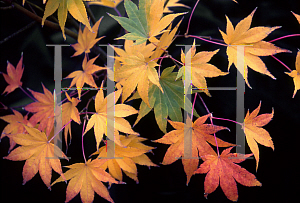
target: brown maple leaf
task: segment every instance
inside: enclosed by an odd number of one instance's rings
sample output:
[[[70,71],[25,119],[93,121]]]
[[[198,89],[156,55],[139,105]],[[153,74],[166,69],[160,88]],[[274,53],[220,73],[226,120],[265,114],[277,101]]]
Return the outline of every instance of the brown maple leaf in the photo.
[[[216,142],[213,134],[219,131],[227,128],[222,126],[218,126],[210,124],[204,124],[204,123],[210,115],[210,114],[200,117],[193,123],[188,116],[186,123],[172,121],[168,120],[169,123],[176,129],[166,134],[161,138],[153,142],[157,142],[167,144],[171,144],[166,153],[163,160],[162,164],[167,165],[172,163],[176,161],[179,157],[184,156],[185,149],[184,148],[185,132],[187,136],[192,130],[192,158],[188,157],[183,157],[182,161],[187,177],[187,184],[189,183],[190,179],[194,172],[198,168],[199,160],[194,157],[201,157],[208,154],[215,154],[215,152],[212,148],[207,142],[208,142],[216,147]],[[220,147],[224,147],[233,146],[234,144],[229,143],[222,140],[216,137],[219,148]]]
[[[23,168],[23,185],[30,180],[35,176],[38,171],[42,179],[46,186],[50,189],[50,186],[52,174],[52,169],[62,176],[63,179],[64,177],[61,167],[61,164],[58,157],[68,159],[64,153],[55,145],[49,142],[45,133],[38,130],[38,129],[30,127],[24,125],[24,127],[28,133],[17,134],[9,135],[17,144],[22,145],[12,151],[8,156],[3,158],[14,161],[19,161],[26,160],[25,164]]]
[[[239,71],[244,77],[245,81],[249,88],[251,87],[248,81],[248,71],[247,66],[254,70],[258,72],[269,76],[274,79],[276,79],[268,70],[264,63],[258,56],[266,56],[273,55],[277,53],[286,52],[291,52],[288,50],[279,48],[272,44],[268,42],[262,40],[270,34],[274,30],[281,27],[255,27],[250,29],[252,18],[256,9],[251,13],[251,14],[241,21],[236,25],[235,29],[230,21],[226,15],[227,23],[226,34],[220,30],[219,30],[223,38],[225,43],[228,45],[227,50],[228,60],[229,62],[228,67],[228,71],[233,62],[238,69],[237,62],[237,45],[244,45],[244,69]]]
[[[94,63],[98,56],[89,60],[87,60],[87,56],[85,55],[82,65],[83,71],[80,70],[76,71],[73,72],[66,77],[67,78],[73,78],[73,79],[70,86],[71,88],[76,82],[76,87],[78,92],[79,98],[80,100],[81,96],[81,90],[84,84],[86,83],[92,87],[97,88],[97,86],[94,81],[92,74],[96,72],[96,71],[105,70],[106,70],[106,68],[95,65]]]
[[[12,92],[17,88],[22,86],[22,84],[21,80],[24,69],[23,66],[23,54],[22,54],[20,59],[16,67],[16,69],[8,60],[7,65],[7,74],[3,73],[2,74],[5,80],[8,84],[8,86],[7,86],[2,94],[3,94],[6,92],[8,94]]]
[[[54,96],[42,83],[44,94],[30,90],[29,90],[36,99],[37,101],[32,103],[25,106],[25,110],[29,112],[34,113],[32,117],[31,116],[30,121],[34,126],[39,122],[41,123],[40,124],[38,128],[42,132],[45,128],[47,137],[50,133],[54,125]],[[57,111],[56,115],[58,115],[60,111]]]
[[[295,95],[300,88],[300,51],[298,51],[296,59],[296,63],[295,64],[296,70],[294,70],[290,72],[284,72],[288,75],[293,78],[293,79],[295,86],[294,92],[292,97],[293,99]]]
[[[238,193],[237,188],[236,181],[245,186],[261,186],[261,184],[252,173],[249,172],[245,169],[234,163],[240,163],[244,161],[248,157],[252,156],[252,154],[245,155],[236,153],[230,153],[230,150],[234,147],[230,147],[222,151],[222,153],[219,157],[216,155],[205,155],[205,160],[195,172],[195,174],[202,173],[200,174],[207,173],[204,183],[204,191],[205,189],[204,197],[208,198],[207,195],[215,191],[219,184],[224,193],[229,200],[233,201],[237,201],[238,197]]]
[[[274,151],[274,146],[272,140],[272,139],[267,131],[261,127],[267,124],[272,120],[274,113],[274,109],[272,109],[272,113],[268,114],[262,114],[258,116],[257,116],[261,106],[261,101],[259,105],[250,115],[249,113],[249,109],[245,117],[243,125],[243,129],[245,133],[247,142],[256,160],[256,169],[257,171],[259,160],[259,149],[257,143],[259,143],[267,147],[271,147]]]
[[[83,203],[92,203],[94,199],[94,191],[100,196],[104,198],[110,202],[114,202],[110,196],[108,190],[102,182],[119,183],[100,167],[103,163],[107,161],[106,159],[96,159],[91,162],[91,159],[84,163],[76,163],[72,165],[66,167],[71,169],[64,173],[66,180],[70,180],[66,192],[66,203],[73,199],[80,191],[80,196]],[[64,181],[64,179],[60,177],[55,181],[51,185],[51,186],[58,182]]]
[[[109,169],[109,173],[116,179],[122,181],[122,170],[126,175],[134,180],[138,183],[137,173],[137,169],[136,164],[149,166],[157,166],[156,164],[152,163],[150,159],[144,153],[150,152],[154,147],[147,146],[140,142],[146,140],[145,138],[139,137],[136,135],[130,135],[126,136],[120,135],[120,140],[124,147],[118,146],[120,145],[115,145],[115,151],[114,156],[119,158],[114,159],[110,159],[102,165],[103,170]],[[107,146],[104,146],[99,149],[100,150],[92,155],[99,154],[98,158],[103,158],[107,157]],[[107,142],[111,142],[109,139]]]
[[[83,53],[87,54],[90,53],[90,49],[101,39],[105,36],[103,36],[101,37],[96,39],[98,33],[98,29],[101,21],[103,17],[96,22],[92,28],[92,33],[86,26],[83,31],[79,28],[78,39],[78,43],[71,45],[76,51],[73,55],[72,57],[80,55]]]

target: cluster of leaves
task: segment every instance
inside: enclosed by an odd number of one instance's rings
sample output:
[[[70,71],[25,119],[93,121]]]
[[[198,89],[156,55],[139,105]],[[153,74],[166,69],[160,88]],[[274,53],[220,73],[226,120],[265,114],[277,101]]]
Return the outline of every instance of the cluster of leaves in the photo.
[[[8,123],[0,137],[9,137],[11,153],[4,158],[15,161],[26,160],[23,170],[23,184],[32,179],[38,172],[48,188],[59,182],[70,180],[66,192],[66,202],[68,202],[80,192],[82,202],[93,202],[94,192],[109,201],[113,202],[106,187],[102,182],[113,184],[123,183],[122,172],[138,183],[138,174],[136,164],[147,166],[157,166],[145,155],[155,148],[142,144],[144,140],[124,117],[137,114],[135,125],[153,109],[155,119],[161,131],[165,133],[164,137],[153,141],[170,145],[163,159],[162,165],[172,164],[181,157],[188,184],[194,174],[206,174],[204,183],[205,197],[217,189],[219,184],[228,200],[237,201],[238,197],[236,181],[245,186],[262,186],[255,176],[237,164],[254,155],[257,171],[259,160],[259,152],[258,143],[274,150],[274,145],[268,132],[262,128],[272,120],[275,111],[258,115],[261,105],[251,112],[247,112],[243,123],[234,122],[244,130],[247,142],[253,154],[230,153],[231,149],[236,145],[217,138],[216,133],[222,130],[230,130],[226,127],[214,125],[211,119],[217,119],[208,110],[206,115],[199,116],[192,103],[186,96],[186,80],[190,77],[196,100],[202,91],[210,97],[205,78],[224,76],[230,72],[224,72],[208,62],[219,50],[197,52],[195,42],[189,50],[181,51],[180,61],[174,58],[168,52],[168,48],[175,39],[181,21],[174,27],[172,23],[174,19],[188,13],[173,13],[170,8],[176,6],[190,8],[174,0],[139,0],[138,6],[130,0],[124,0],[127,17],[108,15],[114,19],[126,30],[126,34],[116,39],[124,41],[124,48],[115,48],[114,77],[110,77],[111,67],[101,67],[95,64],[97,57],[90,59],[90,51],[103,37],[96,38],[102,18],[90,25],[87,12],[87,5],[107,6],[115,9],[123,1],[87,1],[85,5],[82,0],[47,0],[42,23],[57,10],[58,21],[64,39],[66,39],[65,26],[68,12],[86,27],[82,31],[79,27],[78,36],[78,43],[72,45],[75,51],[74,57],[84,54],[82,69],[71,73],[64,79],[72,79],[70,87],[76,86],[75,92],[70,90],[61,92],[66,98],[57,105],[55,90],[52,94],[43,84],[43,93],[30,90],[31,95],[22,88],[23,55],[15,68],[11,63],[7,63],[7,74],[2,74],[8,85],[3,93],[9,94],[19,87],[35,101],[25,106],[26,116],[13,109],[13,113],[0,118]],[[217,43],[227,48],[228,62],[228,71],[233,63],[237,69],[237,45],[244,45],[244,69],[239,71],[243,74],[246,84],[251,88],[248,79],[248,67],[262,74],[275,78],[268,70],[260,56],[272,56],[278,53],[289,51],[262,40],[279,27],[250,27],[255,10],[251,14],[239,22],[235,28],[227,16],[226,34],[220,30],[224,43]],[[98,156],[86,160],[83,142],[82,147],[84,162],[66,166],[69,170],[63,173],[58,157],[68,159],[66,155],[53,143],[58,133],[54,131],[54,121],[59,117],[61,118],[66,146],[72,138],[71,122],[83,125],[82,138],[93,128],[96,141],[95,153],[90,156]],[[300,86],[300,52],[298,52],[295,70],[286,73],[293,78],[295,85],[294,97]],[[83,90],[85,84],[98,89],[94,98],[86,99],[86,107],[79,111],[76,106],[83,101],[83,96],[90,90]],[[103,86],[106,78],[116,83],[114,92],[105,94]],[[141,99],[139,111],[125,103],[135,99]],[[191,158],[184,157],[186,152],[185,143],[189,138],[191,142]],[[175,66],[162,68],[162,60],[174,60]],[[52,169],[61,176],[51,184]],[[113,146],[115,158],[109,157],[108,146]],[[94,112],[88,112],[89,104],[94,100]],[[103,79],[100,88],[96,84],[94,78]],[[184,36],[201,40],[201,37],[188,35],[188,29]],[[167,132],[167,122],[176,130]],[[103,71],[107,71],[105,79],[98,76]],[[182,109],[188,113],[185,121],[182,115]],[[300,24],[300,15],[294,14],[297,19]],[[220,154],[219,148],[225,148]],[[205,123],[210,118],[210,124]],[[199,166],[200,158],[203,162]],[[193,115],[198,118],[195,121]],[[212,146],[216,146],[216,150]]]

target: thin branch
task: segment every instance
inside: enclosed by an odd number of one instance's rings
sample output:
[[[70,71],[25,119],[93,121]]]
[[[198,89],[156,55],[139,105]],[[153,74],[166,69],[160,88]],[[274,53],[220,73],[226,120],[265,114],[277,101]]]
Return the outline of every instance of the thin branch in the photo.
[[[197,0],[196,4],[195,4],[190,16],[188,23],[187,29],[185,35],[184,33],[185,36],[188,35],[189,27],[190,27],[191,19],[195,10],[195,9],[198,4],[200,0]]]
[[[292,70],[285,64],[277,58],[275,56],[271,55],[271,57],[272,57],[285,67],[291,72]]]

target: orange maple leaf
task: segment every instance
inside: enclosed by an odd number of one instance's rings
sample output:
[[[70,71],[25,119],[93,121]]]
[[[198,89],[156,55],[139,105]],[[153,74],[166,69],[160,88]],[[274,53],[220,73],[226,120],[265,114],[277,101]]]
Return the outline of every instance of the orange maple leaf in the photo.
[[[44,94],[30,90],[29,90],[36,99],[37,101],[27,105],[24,109],[29,112],[34,113],[32,117],[31,116],[30,121],[34,126],[39,122],[41,123],[40,124],[38,128],[42,132],[45,128],[47,137],[50,133],[54,125],[54,96],[42,83]],[[56,115],[58,115],[58,110]]]
[[[96,159],[91,162],[91,159],[84,163],[76,163],[72,165],[66,167],[71,169],[64,173],[66,180],[70,180],[66,192],[66,198],[65,203],[69,202],[72,199],[80,192],[80,196],[83,203],[92,203],[94,199],[94,191],[100,196],[111,202],[114,202],[110,196],[108,190],[102,182],[119,183],[100,167],[103,163],[107,161],[106,159]],[[51,186],[58,182],[64,181],[64,179],[60,177],[55,181],[51,185]]]
[[[244,19],[238,23],[234,29],[232,24],[226,15],[227,23],[226,34],[220,30],[219,30],[223,38],[225,43],[228,45],[227,50],[228,60],[229,62],[228,67],[228,71],[233,62],[238,69],[237,62],[237,45],[244,45],[244,69],[239,71],[244,77],[245,81],[249,88],[251,87],[248,81],[248,71],[247,66],[254,70],[258,72],[269,76],[273,79],[276,79],[268,70],[264,63],[258,56],[266,56],[273,55],[277,53],[286,52],[291,52],[288,50],[279,48],[272,44],[268,42],[262,40],[270,34],[274,30],[281,27],[255,27],[250,29],[252,18],[256,9]]]
[[[65,180],[61,167],[61,164],[58,157],[68,159],[64,153],[55,145],[49,142],[45,133],[38,130],[38,129],[30,127],[24,125],[24,127],[28,133],[10,135],[17,144],[22,145],[12,151],[8,156],[3,158],[14,161],[19,161],[26,160],[25,164],[23,168],[23,185],[30,180],[35,176],[38,171],[42,179],[46,186],[50,189],[50,185],[52,173],[52,169],[62,176]]]
[[[179,0],[164,0],[164,6],[165,4],[163,12],[166,13],[172,13],[174,12],[169,9],[171,7],[181,7],[190,8],[190,7],[185,5],[181,3],[177,3],[179,2]],[[167,3],[165,2],[167,1]]]
[[[101,37],[96,39],[98,33],[98,29],[101,21],[103,17],[96,22],[92,28],[92,33],[86,26],[83,31],[79,28],[78,39],[78,43],[71,45],[76,51],[73,55],[72,57],[80,55],[84,52],[86,54],[90,53],[90,49],[101,39],[105,36],[103,36]]]
[[[259,143],[267,147],[271,147],[274,151],[274,146],[272,140],[272,139],[267,131],[261,127],[267,124],[272,120],[274,112],[274,109],[272,109],[272,113],[268,114],[262,114],[258,116],[257,116],[261,106],[261,101],[259,105],[250,115],[249,113],[249,109],[246,115],[244,120],[243,127],[242,127],[245,133],[247,142],[256,160],[256,169],[257,171],[259,160],[259,149],[257,143]]]
[[[284,72],[288,75],[293,78],[293,79],[295,86],[294,92],[292,97],[293,99],[295,95],[300,88],[300,51],[298,51],[296,59],[296,63],[295,64],[296,70],[294,70],[290,72]]]
[[[204,197],[208,198],[207,195],[215,191],[219,184],[224,193],[229,200],[233,201],[237,201],[238,197],[238,193],[237,188],[236,181],[245,186],[261,186],[261,184],[252,173],[249,172],[245,169],[234,163],[240,163],[244,161],[248,157],[252,156],[252,154],[245,155],[237,153],[230,153],[230,150],[234,147],[230,147],[222,151],[222,153],[219,157],[216,155],[205,155],[205,160],[195,172],[195,174],[202,173],[200,174],[207,173],[204,183],[204,191],[205,189]]]
[[[296,18],[300,25],[300,15],[297,14],[293,12],[292,13]]]
[[[6,88],[2,94],[3,94],[6,92],[8,94],[12,92],[17,88],[22,86],[22,84],[21,80],[24,69],[23,66],[23,54],[22,54],[20,59],[16,67],[16,69],[8,60],[7,65],[7,74],[3,73],[2,74],[5,80],[9,85]]]
[[[115,145],[115,152],[114,156],[119,158],[115,159],[110,159],[101,166],[105,171],[108,167],[110,175],[118,180],[122,181],[122,170],[126,175],[134,180],[138,183],[137,172],[138,174],[136,164],[149,166],[157,166],[156,164],[152,163],[150,159],[144,153],[150,152],[154,147],[147,146],[140,142],[146,140],[145,138],[139,137],[136,135],[130,135],[126,136],[120,135],[120,140],[124,147],[118,146],[120,145]],[[107,146],[104,146],[99,149],[100,150],[92,155],[99,154],[98,158],[103,158],[107,157]],[[109,139],[107,142],[111,142]]]
[[[71,130],[71,124],[70,120],[72,120],[79,124],[81,123],[79,113],[77,107],[76,109],[77,104],[81,101],[76,98],[72,97],[72,99],[65,91],[65,94],[69,102],[64,103],[62,106],[62,124],[63,126],[66,125],[64,129],[64,134],[66,145],[67,146],[68,146],[67,142],[67,138],[68,132],[70,135],[70,141],[72,137]]]
[[[95,88],[97,88],[97,85],[96,85],[92,76],[92,74],[96,72],[96,71],[105,70],[107,69],[105,67],[101,67],[97,65],[93,64],[97,58],[98,56],[89,60],[87,60],[87,56],[85,55],[82,65],[83,71],[80,70],[76,71],[73,72],[66,77],[67,78],[73,78],[73,79],[70,86],[71,88],[76,82],[76,87],[78,92],[79,98],[80,100],[81,96],[81,90],[85,82],[86,83]]]
[[[204,123],[210,115],[210,114],[200,117],[193,123],[188,116],[186,123],[172,121],[168,120],[169,123],[176,129],[166,134],[162,138],[153,141],[166,144],[171,144],[166,153],[163,160],[162,164],[167,165],[172,163],[176,161],[179,157],[183,156],[185,151],[184,146],[185,135],[184,134],[188,135],[192,130],[192,154],[193,158],[187,157],[183,158],[182,161],[187,178],[187,184],[189,183],[190,179],[194,172],[198,168],[199,160],[194,157],[201,157],[208,154],[215,154],[215,152],[212,148],[207,142],[208,142],[216,147],[216,142],[213,134],[219,131],[227,128],[222,126],[218,126],[210,124],[204,124]],[[222,140],[216,137],[219,148],[220,147],[224,147],[233,146],[234,144],[229,143]]]
[[[10,136],[10,135],[24,133],[26,132],[26,130],[22,124],[29,125],[27,126],[33,127],[33,126],[28,120],[28,119],[27,115],[23,117],[23,115],[19,112],[15,110],[12,110],[14,114],[2,116],[0,119],[1,119],[8,123],[6,127],[3,130],[0,139],[7,136],[8,137],[9,137],[10,142],[10,146],[9,151],[13,149],[14,148],[16,144]]]
[[[101,0],[101,2],[92,0],[86,0],[86,1],[89,5],[93,5],[104,6],[112,8],[116,8],[123,0]]]
[[[128,105],[124,104],[115,104],[118,100],[121,94],[121,90],[116,91],[111,93],[104,98],[103,89],[100,89],[97,93],[95,99],[95,107],[96,113],[92,115],[87,124],[84,134],[88,131],[93,127],[94,127],[95,136],[96,140],[96,147],[98,151],[99,145],[103,137],[103,134],[107,135],[107,131],[114,129],[114,140],[118,145],[123,146],[120,140],[119,134],[118,130],[124,133],[139,135],[131,129],[130,123],[122,117],[126,117],[130,115],[138,113],[138,111],[132,107]],[[108,116],[109,115],[113,115],[113,118]],[[102,88],[103,82],[101,86]]]

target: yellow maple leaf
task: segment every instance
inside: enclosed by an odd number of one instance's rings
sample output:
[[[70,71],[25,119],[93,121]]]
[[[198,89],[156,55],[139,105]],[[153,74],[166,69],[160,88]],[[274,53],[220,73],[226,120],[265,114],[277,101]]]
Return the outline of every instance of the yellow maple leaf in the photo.
[[[274,79],[276,78],[270,73],[262,60],[257,56],[266,56],[273,55],[277,53],[286,52],[291,52],[288,50],[279,48],[272,44],[268,42],[262,40],[270,34],[274,30],[281,27],[255,27],[250,29],[252,18],[256,9],[250,14],[250,15],[241,21],[236,25],[235,29],[230,21],[226,15],[227,23],[226,34],[220,30],[219,30],[223,38],[225,43],[229,46],[227,48],[228,62],[229,60],[228,71],[233,62],[237,68],[237,45],[244,45],[244,69],[241,73],[244,77],[245,81],[249,88],[251,87],[248,81],[248,71],[247,66],[254,70],[258,72],[269,76]]]
[[[296,18],[300,25],[300,15],[297,14],[293,12],[292,13]]]
[[[296,58],[296,62],[295,64],[296,70],[294,70],[290,72],[284,72],[287,74],[291,77],[292,77],[294,82],[295,86],[294,92],[292,97],[293,99],[295,95],[300,88],[300,52],[299,50]]]
[[[124,102],[131,94],[135,89],[137,87],[138,92],[144,102],[150,107],[148,96],[149,81],[159,87],[162,92],[164,92],[159,82],[158,74],[155,68],[153,68],[159,65],[154,61],[150,61],[150,57],[153,53],[153,49],[156,47],[152,44],[145,45],[147,43],[136,45],[130,40],[125,40],[125,44],[124,46],[125,50],[119,48],[115,48],[116,53],[120,56],[116,56],[116,60],[120,61],[122,65],[119,69],[115,71],[115,75],[119,78],[122,78],[126,80],[121,84],[123,85],[122,102]]]
[[[140,142],[146,140],[146,139],[132,134],[127,136],[120,135],[120,140],[124,147],[119,146],[115,144],[115,155],[116,159],[110,159],[101,166],[104,170],[108,169],[111,176],[118,180],[122,181],[123,177],[122,176],[122,171],[129,177],[136,181],[138,184],[137,171],[136,164],[148,166],[148,167],[153,166],[157,166],[156,164],[152,163],[150,159],[144,153],[150,152],[154,147],[147,146]],[[107,157],[107,146],[104,146],[99,149],[100,150],[92,155],[99,154],[98,158],[103,158]],[[107,142],[111,142],[108,139]]]
[[[182,75],[185,77],[185,72],[187,71],[191,76],[191,80],[192,84],[203,91],[209,96],[211,96],[207,88],[205,77],[216,77],[224,75],[226,75],[229,73],[223,72],[213,65],[208,63],[208,62],[218,51],[218,50],[210,52],[209,51],[205,51],[199,52],[196,54],[196,50],[195,41],[194,41],[193,45],[189,51],[188,50],[187,55],[191,57],[190,62],[191,60],[191,68],[190,70],[185,70],[186,66],[185,68],[186,56],[185,54],[182,50],[181,56],[181,60],[184,64],[184,66],[180,68],[177,78],[178,78]],[[185,79],[185,78],[184,79],[183,77],[183,82]]]
[[[94,199],[94,191],[100,196],[112,203],[114,202],[110,196],[108,190],[102,182],[119,183],[100,167],[103,163],[107,161],[106,159],[96,159],[91,162],[91,159],[84,163],[76,163],[72,165],[66,167],[71,169],[64,173],[66,180],[70,180],[66,192],[66,203],[73,199],[80,191],[80,196],[83,203],[92,203]],[[51,186],[58,182],[64,181],[64,179],[60,177],[55,181],[51,185]]]
[[[38,130],[38,129],[30,127],[24,125],[24,127],[29,134],[17,134],[11,135],[14,141],[21,146],[12,151],[7,157],[3,158],[14,161],[19,161],[26,160],[25,164],[23,168],[23,185],[30,180],[35,176],[38,171],[43,181],[48,188],[50,188],[51,176],[52,169],[61,175],[63,180],[65,180],[61,167],[61,164],[58,157],[68,159],[64,153],[55,145],[49,142],[45,133]]]
[[[99,1],[91,0],[84,0],[87,1],[89,5],[93,5],[104,6],[112,8],[116,8],[123,0],[103,0]]]
[[[274,112],[274,109],[272,109],[272,113],[266,114],[262,114],[258,116],[257,116],[261,106],[261,101],[259,105],[252,113],[249,114],[249,109],[246,115],[244,120],[243,127],[242,127],[245,133],[247,142],[251,151],[252,151],[256,160],[256,169],[257,171],[259,160],[259,149],[257,143],[259,143],[267,147],[271,147],[274,151],[274,146],[271,138],[268,132],[264,129],[261,127],[267,124],[272,120]]]
[[[181,7],[190,8],[190,7],[185,5],[181,3],[177,3],[179,2],[179,0],[164,0],[164,6],[165,4],[163,12],[166,13],[172,13],[174,12],[169,9],[171,7]],[[165,2],[167,1],[167,3]]]
[[[84,52],[86,54],[90,53],[90,49],[101,39],[105,36],[103,36],[101,37],[96,39],[98,31],[99,26],[101,21],[103,17],[96,22],[92,28],[92,33],[86,26],[83,31],[79,28],[78,39],[78,43],[71,45],[76,51],[73,55],[73,57],[76,56],[80,55]]]
[[[94,63],[98,56],[87,61],[87,56],[85,55],[82,65],[83,71],[79,70],[77,71],[75,71],[68,75],[66,78],[73,78],[73,79],[70,86],[71,88],[76,82],[76,87],[78,91],[79,99],[81,98],[81,90],[84,84],[85,83],[86,83],[92,87],[97,88],[97,85],[96,85],[92,76],[92,74],[96,72],[97,71],[104,70],[107,68],[95,65]]]
[[[84,5],[83,0],[48,0],[45,9],[44,15],[42,19],[42,27],[47,17],[51,15],[57,10],[59,25],[61,28],[64,40],[66,38],[64,31],[68,11],[75,19],[87,26],[89,30],[93,32],[88,20],[85,6]]]
[[[93,127],[94,127],[95,136],[96,140],[96,147],[98,151],[99,145],[103,137],[103,134],[107,135],[107,131],[111,129],[108,128],[112,127],[114,130],[114,141],[118,144],[122,146],[119,135],[119,131],[130,134],[139,135],[131,129],[131,126],[129,122],[123,118],[128,116],[134,114],[138,113],[138,111],[132,107],[128,105],[122,104],[115,104],[118,100],[120,96],[122,89],[111,93],[106,97],[104,98],[103,90],[101,85],[101,89],[97,93],[95,99],[95,107],[96,113],[92,115],[87,124],[84,134],[88,131]],[[113,112],[114,121],[109,116],[107,119],[107,115],[112,115]]]

